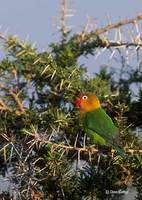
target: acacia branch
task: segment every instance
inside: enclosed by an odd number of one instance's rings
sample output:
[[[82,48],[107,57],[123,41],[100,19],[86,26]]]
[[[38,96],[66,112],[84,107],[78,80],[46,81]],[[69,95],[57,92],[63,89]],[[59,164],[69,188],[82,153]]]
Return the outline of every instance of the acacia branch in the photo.
[[[111,42],[107,41],[107,45],[108,49],[110,47],[117,47],[115,48],[120,47],[118,48],[123,47],[121,48],[125,47],[127,48],[130,47],[136,47],[137,48],[142,47],[142,44],[133,43],[123,42],[113,42],[109,41]]]
[[[138,47],[142,47],[141,38],[139,33],[135,38],[131,39],[134,41],[132,42],[127,42],[115,41],[117,42],[110,41],[106,38],[107,39],[102,39],[98,36],[105,33],[113,29],[117,29],[121,27],[122,26],[130,24],[137,24],[138,21],[142,20],[142,15],[139,15],[135,17],[135,18],[123,20],[115,24],[111,24],[111,23],[106,26],[102,28],[99,28],[94,31],[91,31],[89,34],[88,32],[84,33],[84,31],[77,35],[76,39],[78,40],[78,43],[86,43],[88,45],[89,42],[91,44],[90,48],[99,47],[127,47],[131,46]]]
[[[109,24],[106,26],[102,28],[98,29],[96,29],[95,34],[98,35],[102,34],[109,31],[110,30],[121,27],[122,26],[130,24],[136,24],[137,22],[142,20],[142,15],[139,15],[135,17],[135,18],[123,20],[115,24]]]
[[[62,148],[68,150],[73,150],[83,152],[87,152],[96,153],[100,151],[93,146],[80,147],[68,146],[67,145],[54,143],[48,140],[49,141],[44,141],[44,143],[49,144],[56,148]],[[130,149],[126,149],[126,153],[132,153],[130,154],[136,153],[140,153],[141,155],[142,151],[140,148],[140,150]],[[113,149],[112,148],[111,153],[113,153],[117,150]]]
[[[82,152],[88,152],[97,153],[98,152],[98,148],[97,150],[96,148],[92,146],[91,148],[91,146],[89,147],[90,146],[82,147],[70,146],[60,143],[59,144],[57,143],[52,142],[48,140],[41,140],[42,143],[48,144],[58,149],[59,148],[65,149],[66,150],[70,150]]]
[[[68,10],[67,5],[67,0],[63,0],[63,6],[62,4],[63,8],[63,11],[61,19],[61,30],[63,34],[66,34],[68,31],[65,24],[65,21]]]
[[[63,149],[67,151],[73,151],[80,152],[78,153],[85,152],[89,154],[87,155],[91,154],[95,154],[99,152],[100,151],[96,148],[95,147],[94,145],[90,146],[80,147],[72,146],[60,143],[56,143],[49,140],[45,140],[41,138],[38,137],[40,136],[36,134],[36,139],[35,137],[36,142],[41,143],[40,145],[43,144],[48,144],[52,146],[53,148],[58,149]],[[136,154],[142,154],[142,149],[126,149],[125,152],[128,153],[133,154],[131,155]],[[115,149],[111,149],[111,154],[113,155],[116,151]]]
[[[20,99],[17,94],[16,94],[11,90],[9,88],[9,92],[17,104],[21,112],[21,113],[25,113],[25,109],[24,109],[22,101]]]
[[[23,103],[19,97],[18,98],[18,94],[14,93],[11,89],[7,88],[4,84],[0,83],[0,88],[1,88],[8,92],[12,97],[17,104],[20,111],[20,114],[24,114],[25,113],[25,109],[24,108]],[[6,105],[2,99],[0,99],[0,105],[2,105],[0,108],[2,110],[6,110],[12,112],[13,111],[10,107]],[[18,111],[17,115],[19,113]]]
[[[12,112],[12,109],[8,106],[5,104],[4,100],[0,98],[0,110],[3,111],[7,111]]]

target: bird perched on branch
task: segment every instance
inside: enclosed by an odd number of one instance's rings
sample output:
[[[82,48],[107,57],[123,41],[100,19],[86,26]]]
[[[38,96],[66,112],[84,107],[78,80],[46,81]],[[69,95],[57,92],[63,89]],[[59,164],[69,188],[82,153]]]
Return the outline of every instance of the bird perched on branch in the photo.
[[[89,93],[84,93],[77,97],[75,102],[76,106],[80,108],[81,119],[82,118],[83,119],[83,123],[85,130],[86,134],[90,137],[93,142],[93,143],[98,144],[102,146],[111,146],[114,148],[115,148],[119,155],[123,156],[126,154],[125,153],[124,149],[120,146],[119,141],[119,131],[117,127],[114,124],[112,120],[101,106],[100,102],[98,98],[95,94]]]

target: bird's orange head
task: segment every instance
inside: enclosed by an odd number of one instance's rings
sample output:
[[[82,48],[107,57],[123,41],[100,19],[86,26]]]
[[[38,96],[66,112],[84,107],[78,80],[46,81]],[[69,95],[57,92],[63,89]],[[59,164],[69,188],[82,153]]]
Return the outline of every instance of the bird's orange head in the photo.
[[[80,96],[76,98],[75,105],[76,103],[76,106],[80,108],[81,114],[86,114],[84,113],[92,111],[101,107],[100,102],[98,98],[95,94],[89,93],[82,93],[84,94],[80,94]]]

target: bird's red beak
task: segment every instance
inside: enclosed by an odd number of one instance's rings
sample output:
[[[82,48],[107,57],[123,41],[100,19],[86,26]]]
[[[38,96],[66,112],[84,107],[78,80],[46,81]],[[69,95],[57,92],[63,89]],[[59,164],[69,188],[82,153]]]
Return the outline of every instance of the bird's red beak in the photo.
[[[75,105],[78,107],[81,107],[81,101],[79,97],[77,97],[75,101]]]

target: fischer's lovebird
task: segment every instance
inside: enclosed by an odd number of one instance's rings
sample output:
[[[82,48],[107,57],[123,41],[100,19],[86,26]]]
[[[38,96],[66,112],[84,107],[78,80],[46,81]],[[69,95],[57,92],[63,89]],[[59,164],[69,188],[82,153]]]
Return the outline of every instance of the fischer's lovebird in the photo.
[[[112,120],[101,106],[100,102],[98,98],[95,94],[89,93],[84,93],[77,97],[75,102],[76,106],[80,108],[81,119],[82,118],[83,119],[83,123],[86,134],[90,137],[93,142],[93,143],[98,144],[102,146],[110,146],[114,148],[115,148],[118,153],[119,154],[123,156],[125,155],[125,153],[124,149],[120,146],[119,141],[119,131],[117,127],[114,124]]]

